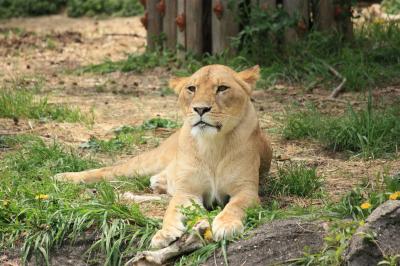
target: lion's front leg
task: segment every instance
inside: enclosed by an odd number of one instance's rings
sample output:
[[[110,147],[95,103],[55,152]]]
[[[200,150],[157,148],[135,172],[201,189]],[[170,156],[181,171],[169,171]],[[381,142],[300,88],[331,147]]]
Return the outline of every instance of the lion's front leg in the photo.
[[[213,236],[214,240],[230,239],[236,235],[242,233],[244,228],[243,221],[245,217],[245,209],[257,205],[259,202],[258,193],[257,189],[248,189],[244,188],[239,192],[232,196],[230,200],[221,213],[218,214],[214,220],[212,226]]]
[[[166,211],[163,221],[162,229],[159,230],[153,237],[150,245],[154,248],[161,248],[165,247],[182,236],[186,229],[184,225],[184,217],[180,210],[181,207],[186,207],[192,204],[192,200],[193,201],[201,205],[200,197],[190,194],[182,194],[176,193],[172,198]]]

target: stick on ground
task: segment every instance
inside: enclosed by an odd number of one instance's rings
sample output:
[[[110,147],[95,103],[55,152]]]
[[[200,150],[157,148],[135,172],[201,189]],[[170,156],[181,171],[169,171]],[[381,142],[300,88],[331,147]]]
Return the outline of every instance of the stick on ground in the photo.
[[[206,220],[202,220],[195,224],[192,231],[187,232],[180,238],[169,246],[159,250],[150,251],[146,251],[139,253],[132,259],[125,264],[125,266],[149,266],[162,265],[171,259],[180,255],[188,253],[200,248],[204,245],[205,241],[203,237],[206,231],[210,229],[210,223]]]

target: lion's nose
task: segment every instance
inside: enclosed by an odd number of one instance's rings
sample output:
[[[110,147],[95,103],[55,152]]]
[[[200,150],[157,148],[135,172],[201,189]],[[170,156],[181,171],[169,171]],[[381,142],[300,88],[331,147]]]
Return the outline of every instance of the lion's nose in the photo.
[[[211,107],[194,107],[193,110],[201,116],[206,113],[210,111],[211,109]]]

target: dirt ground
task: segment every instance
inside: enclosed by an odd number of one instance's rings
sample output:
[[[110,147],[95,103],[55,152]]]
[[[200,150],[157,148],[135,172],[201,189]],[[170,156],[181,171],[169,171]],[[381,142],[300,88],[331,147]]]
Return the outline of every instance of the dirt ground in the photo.
[[[16,126],[12,119],[0,119],[0,134],[16,134],[33,132],[49,139],[57,139],[68,145],[77,146],[93,136],[103,139],[112,137],[114,128],[124,125],[136,125],[145,120],[159,115],[164,118],[179,119],[180,115],[176,105],[176,95],[163,95],[162,90],[171,74],[167,70],[159,68],[139,74],[132,73],[88,74],[71,74],[71,70],[93,63],[103,62],[106,58],[117,60],[126,58],[127,53],[144,52],[146,32],[137,17],[98,20],[91,18],[72,19],[62,15],[34,18],[22,18],[0,22],[0,81],[3,87],[18,84],[33,87],[38,84],[42,86],[41,95],[47,95],[51,103],[61,103],[71,106],[77,106],[85,112],[94,112],[95,122],[92,127],[77,123],[62,123],[50,122],[45,124],[34,121],[22,120]],[[400,160],[363,160],[329,152],[316,142],[308,141],[284,141],[279,132],[280,125],[278,118],[292,102],[301,102],[312,101],[325,110],[339,114],[345,110],[347,99],[358,105],[362,105],[362,93],[344,93],[339,97],[340,101],[325,101],[330,89],[317,89],[310,93],[296,87],[283,84],[270,88],[254,92],[254,103],[259,112],[259,116],[262,127],[272,140],[274,151],[273,172],[279,160],[299,160],[317,166],[317,170],[326,180],[325,188],[331,198],[337,199],[352,187],[364,180],[374,181],[383,172],[390,174],[400,172]],[[375,92],[375,97],[380,98],[384,94],[389,100],[400,96],[400,87],[389,87]],[[101,156],[101,160],[108,164],[127,157],[132,154],[121,154],[113,157]],[[162,216],[163,205],[151,214],[155,216]],[[295,199],[300,204],[310,204],[300,199]],[[133,153],[149,148],[145,145]]]

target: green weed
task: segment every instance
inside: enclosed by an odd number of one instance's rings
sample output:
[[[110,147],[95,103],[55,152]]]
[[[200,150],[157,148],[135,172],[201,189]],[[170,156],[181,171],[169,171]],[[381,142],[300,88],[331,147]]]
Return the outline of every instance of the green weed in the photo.
[[[49,104],[47,98],[38,98],[31,92],[27,90],[11,89],[2,89],[0,92],[0,117],[4,117],[16,119],[21,118],[29,118],[38,119],[42,121],[51,120],[62,122],[82,122],[90,124],[93,120],[92,118],[84,114],[77,108],[73,108],[61,105]]]
[[[394,195],[398,191],[400,191],[400,184],[398,176],[389,176],[386,174],[379,174],[375,183],[365,182],[358,187],[354,188],[341,198],[340,202],[328,204],[327,209],[339,215],[339,217],[346,218],[350,217],[355,220],[364,219],[377,207]],[[400,195],[396,197],[400,199]]]
[[[365,158],[369,158],[382,157],[389,153],[394,153],[398,151],[400,136],[400,110],[397,106],[387,107],[383,109],[373,109],[370,103],[366,108],[356,112],[351,106],[347,110],[343,115],[335,116],[321,114],[317,109],[312,106],[305,110],[301,111],[289,111],[285,117],[285,124],[283,130],[283,136],[287,139],[291,139],[310,138],[320,140],[328,148],[334,151],[350,151],[361,155]]]
[[[324,239],[324,246],[321,252],[317,253],[312,253],[308,251],[305,251],[304,256],[300,258],[296,259],[290,261],[291,264],[296,265],[335,265],[343,265],[343,255],[345,251],[349,244],[349,242],[359,225],[359,223],[354,221],[335,221],[329,228],[329,233]]]
[[[266,194],[270,196],[276,195],[279,196],[288,196],[311,197],[320,197],[322,194],[322,189],[323,181],[322,177],[317,174],[315,167],[308,167],[303,163],[298,163],[290,162],[278,167],[278,172],[276,176],[272,176],[272,175],[267,178],[266,185],[267,189]]]

